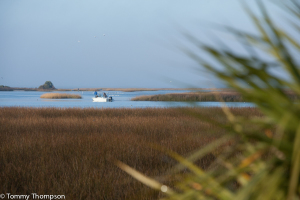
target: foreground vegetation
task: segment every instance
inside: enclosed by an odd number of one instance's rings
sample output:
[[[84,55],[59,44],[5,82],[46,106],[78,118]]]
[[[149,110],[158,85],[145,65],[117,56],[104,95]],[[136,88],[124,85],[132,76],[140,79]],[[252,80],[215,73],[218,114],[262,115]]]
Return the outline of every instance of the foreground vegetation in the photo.
[[[80,99],[82,98],[81,95],[75,94],[59,93],[46,93],[42,95],[41,94],[40,98],[55,99]]]
[[[227,131],[214,124],[207,122],[210,120],[222,124],[230,130],[235,128],[231,126],[221,108],[188,108],[106,109],[85,109],[33,108],[1,107],[0,112],[0,192],[15,194],[30,194],[34,192],[38,194],[63,194],[68,199],[149,199],[156,199],[163,196],[162,192],[155,191],[143,185],[126,174],[114,164],[115,159],[126,163],[150,176],[156,177],[166,184],[172,184],[173,179],[165,175],[176,162],[164,153],[153,148],[150,144],[156,144],[167,149],[186,155],[225,135]],[[196,164],[206,170],[210,168],[210,164],[215,161],[215,157],[225,148],[232,145],[230,139],[214,151],[202,158]],[[230,110],[236,115],[248,118],[251,116],[262,117],[261,113],[255,108],[234,108]],[[200,121],[194,115],[200,115],[206,119]],[[255,126],[249,124],[248,130],[255,129]],[[181,174],[186,174],[189,170],[184,170]]]
[[[156,190],[162,191],[167,195],[167,199],[171,199],[240,200],[256,199],[261,200],[300,200],[300,103],[292,100],[286,92],[286,88],[296,95],[300,97],[300,66],[298,56],[300,52],[299,32],[300,28],[300,2],[296,0],[280,1],[271,1],[284,11],[279,13],[290,27],[284,26],[278,27],[277,20],[271,19],[265,6],[266,1],[257,0],[258,10],[251,11],[245,1],[241,1],[246,13],[248,13],[257,31],[247,32],[226,26],[218,27],[231,33],[236,40],[240,42],[241,52],[222,38],[215,38],[214,42],[220,46],[208,44],[197,39],[192,34],[184,33],[186,37],[194,47],[181,48],[202,67],[201,74],[204,68],[219,78],[242,95],[244,99],[254,103],[265,116],[259,119],[255,118],[245,119],[236,116],[226,108],[222,108],[233,128],[229,130],[221,124],[218,125],[227,130],[227,134],[221,138],[196,151],[192,155],[184,157],[177,153],[170,151],[166,152],[181,164],[174,166],[172,176],[177,183],[173,185],[164,183],[157,178],[150,177],[145,174],[143,175],[132,167],[120,161],[116,164],[133,177]],[[196,160],[201,158],[216,148],[230,137],[235,145],[231,145],[220,154],[217,159],[219,166],[207,172],[195,164]],[[257,128],[251,130],[246,126],[251,121]],[[182,170],[188,168],[189,172],[182,176]],[[237,186],[233,187],[234,182]]]

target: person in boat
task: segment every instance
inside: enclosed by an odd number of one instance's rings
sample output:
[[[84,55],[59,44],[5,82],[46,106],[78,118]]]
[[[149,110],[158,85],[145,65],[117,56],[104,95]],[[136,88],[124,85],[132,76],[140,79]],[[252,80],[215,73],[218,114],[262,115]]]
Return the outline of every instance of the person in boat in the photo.
[[[97,99],[98,96],[97,91],[95,91],[94,94]]]
[[[103,93],[103,97],[107,98],[105,97],[107,97],[106,93]]]

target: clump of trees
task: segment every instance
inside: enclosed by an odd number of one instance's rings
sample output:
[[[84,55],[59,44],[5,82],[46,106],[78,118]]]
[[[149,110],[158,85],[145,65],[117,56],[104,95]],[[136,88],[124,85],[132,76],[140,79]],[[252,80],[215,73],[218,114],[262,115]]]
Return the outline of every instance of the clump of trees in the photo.
[[[51,81],[47,81],[42,85],[40,85],[38,89],[56,89]]]
[[[13,89],[11,87],[3,85],[0,85],[0,91],[13,91]]]

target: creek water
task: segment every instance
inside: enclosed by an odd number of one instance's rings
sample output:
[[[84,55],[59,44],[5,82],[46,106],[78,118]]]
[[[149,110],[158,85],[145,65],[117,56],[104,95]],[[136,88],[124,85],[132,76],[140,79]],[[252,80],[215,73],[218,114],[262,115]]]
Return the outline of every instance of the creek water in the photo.
[[[219,107],[223,104],[219,102],[196,102],[192,103],[184,102],[173,102],[151,101],[131,101],[131,98],[142,95],[152,95],[159,94],[176,93],[189,92],[185,90],[176,91],[172,90],[160,90],[158,91],[141,91],[133,92],[113,91],[109,91],[97,92],[101,94],[104,92],[109,96],[112,96],[114,100],[113,102],[93,102],[94,92],[90,91],[77,91],[57,92],[59,93],[80,94],[82,97],[82,99],[44,99],[40,98],[41,95],[49,92],[31,91],[0,91],[0,107],[51,107],[70,108],[74,107],[85,108],[147,108],[152,107],[156,108],[179,107]],[[254,107],[254,104],[246,102],[228,102],[225,104],[229,107]]]

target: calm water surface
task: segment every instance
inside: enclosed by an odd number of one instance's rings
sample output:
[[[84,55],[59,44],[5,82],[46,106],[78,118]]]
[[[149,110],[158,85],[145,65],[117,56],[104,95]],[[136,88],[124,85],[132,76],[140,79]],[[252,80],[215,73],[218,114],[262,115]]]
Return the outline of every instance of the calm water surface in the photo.
[[[79,91],[65,92],[61,92],[59,93],[80,94],[82,97],[82,99],[42,99],[39,97],[43,94],[49,92],[31,91],[0,91],[0,107],[11,107],[15,106],[24,107],[66,107],[70,108],[74,107],[87,108],[91,107],[102,108],[140,108],[155,107],[159,108],[172,107],[192,107],[196,106],[205,107],[218,107],[222,104],[218,102],[198,102],[194,103],[178,102],[170,102],[148,101],[131,101],[130,99],[137,96],[144,95],[150,95],[159,94],[189,92],[184,90],[180,91],[175,91],[143,91],[133,92],[111,91],[105,91],[106,94],[113,97],[114,101],[112,102],[93,102],[92,98],[94,97],[93,92],[91,91],[77,92]],[[235,102],[230,102],[225,104],[230,107],[254,107],[253,103]],[[102,92],[99,93],[102,95]]]

